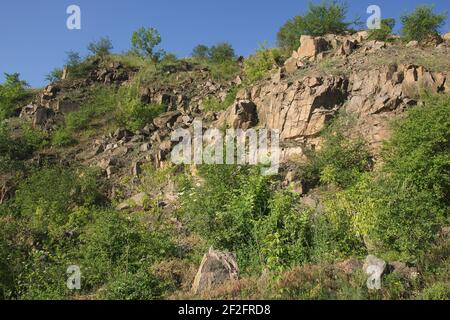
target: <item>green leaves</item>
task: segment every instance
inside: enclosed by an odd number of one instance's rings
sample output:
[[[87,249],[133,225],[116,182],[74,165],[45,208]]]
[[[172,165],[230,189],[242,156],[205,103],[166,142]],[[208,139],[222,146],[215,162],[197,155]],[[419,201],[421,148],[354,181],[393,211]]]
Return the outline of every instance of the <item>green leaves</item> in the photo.
[[[301,35],[321,36],[329,33],[338,34],[348,30],[350,26],[354,22],[346,22],[347,7],[344,3],[340,3],[336,1],[330,2],[323,2],[319,4],[310,3],[308,12],[302,16],[297,16],[289,20],[282,26],[277,35],[279,46],[287,51],[296,50],[300,44],[299,40]]]
[[[439,13],[437,14],[433,12],[433,6],[419,6],[412,13],[404,15],[401,18],[403,25],[402,33],[406,41],[416,40],[420,42],[426,40],[430,36],[434,36],[438,35],[438,31],[444,24],[447,17],[447,13]]]
[[[147,28],[142,27],[135,31],[132,35],[132,40],[131,38],[132,46],[132,50],[137,54],[143,57],[149,58],[155,63],[159,61],[164,54],[164,51],[160,50],[155,52],[155,47],[160,44],[162,40],[160,34],[157,29],[153,28]]]

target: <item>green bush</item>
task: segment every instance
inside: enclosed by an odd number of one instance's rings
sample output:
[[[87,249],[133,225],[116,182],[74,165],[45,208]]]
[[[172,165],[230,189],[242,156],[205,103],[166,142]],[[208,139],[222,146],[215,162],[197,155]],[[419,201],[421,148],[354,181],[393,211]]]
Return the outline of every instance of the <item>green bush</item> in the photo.
[[[27,85],[25,81],[20,80],[20,74],[16,73],[10,74],[5,73],[5,82],[0,85],[0,122],[6,119],[15,115],[19,105],[27,95],[26,89]]]
[[[329,33],[338,34],[347,31],[354,22],[346,22],[347,6],[343,3],[336,1],[330,2],[323,2],[319,4],[309,3],[309,10],[304,16],[297,16],[289,20],[282,26],[277,35],[278,45],[282,48],[288,51],[296,50],[300,44],[299,40],[301,35],[321,36]]]
[[[238,91],[238,87],[232,87],[225,97],[226,98],[222,101],[218,98],[214,96],[207,97],[203,102],[202,107],[203,105],[203,111],[206,112],[217,112],[225,110],[233,104],[236,98],[236,96]]]
[[[419,6],[413,12],[404,15],[400,18],[403,24],[403,27],[401,31],[406,41],[416,40],[420,42],[426,40],[430,36],[435,36],[439,34],[439,30],[444,24],[447,17],[447,13],[440,13],[438,14],[433,12],[433,6]]]
[[[279,49],[273,48],[266,48],[262,45],[258,51],[252,56],[245,60],[244,65],[244,70],[246,79],[249,83],[253,83],[266,77],[270,72],[272,70],[276,68],[281,58],[281,54]]]
[[[58,147],[65,147],[73,145],[76,141],[72,136],[72,134],[65,128],[60,128],[53,133],[52,138],[52,145]]]
[[[342,112],[322,134],[324,141],[321,149],[315,152],[308,152],[310,161],[301,168],[301,174],[306,181],[309,187],[313,187],[321,183],[327,185],[333,185],[341,188],[345,188],[355,183],[361,175],[361,174],[370,170],[371,164],[367,143],[361,138],[347,138],[345,135],[353,124],[353,120],[352,115],[343,113]]]
[[[271,271],[277,272],[281,272],[290,267],[309,261],[311,245],[311,228],[310,213],[306,210],[299,208],[299,196],[289,191],[279,191],[272,196],[269,205],[269,213],[261,219],[255,222],[255,238],[260,247],[262,257],[266,267]]]
[[[197,59],[203,61],[207,61],[210,57],[210,49],[208,46],[199,44],[195,47],[192,52],[191,55],[192,58]]]
[[[91,42],[88,46],[88,50],[90,51],[92,55],[102,57],[104,57],[110,54],[110,52],[113,48],[113,46],[111,41],[108,37],[104,37],[100,39],[101,40]]]
[[[328,262],[339,261],[354,256],[362,256],[367,252],[363,238],[358,232],[358,230],[355,226],[355,217],[358,213],[360,201],[364,201],[364,198],[352,188],[338,192],[334,192],[326,195],[324,201],[324,211],[318,213],[315,219],[313,227],[313,241],[312,256],[314,261],[319,262]]]
[[[369,29],[368,32],[369,36],[368,37],[369,40],[386,41],[387,41],[392,34],[395,26],[395,19],[391,18],[387,18],[389,19],[383,19],[381,22],[381,28],[379,29]]]
[[[226,42],[224,43],[220,43],[211,47],[210,50],[210,59],[212,63],[216,63],[218,64],[226,62],[235,59],[236,55],[234,50],[231,44],[230,44]]]
[[[118,116],[120,120],[119,122],[131,130],[135,130],[142,129],[147,124],[152,122],[154,118],[166,110],[165,106],[157,104],[146,104],[141,102],[138,96],[137,86],[132,86],[130,87],[121,87],[116,95],[119,106],[119,112]]]

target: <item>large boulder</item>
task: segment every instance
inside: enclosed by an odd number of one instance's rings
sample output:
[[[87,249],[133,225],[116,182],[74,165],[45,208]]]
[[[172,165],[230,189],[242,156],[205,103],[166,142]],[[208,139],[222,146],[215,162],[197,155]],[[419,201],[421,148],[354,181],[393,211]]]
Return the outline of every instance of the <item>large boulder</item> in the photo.
[[[302,35],[300,39],[300,43],[301,43],[300,47],[297,52],[299,60],[305,58],[313,60],[317,57],[318,54],[330,49],[329,44],[323,37],[316,37]]]
[[[194,281],[192,289],[194,294],[200,294],[208,291],[228,281],[237,280],[239,275],[239,271],[235,257],[231,254],[215,250],[211,248],[208,253],[204,256]]]
[[[446,33],[442,36],[442,38],[443,40],[449,42],[450,40],[450,31]]]

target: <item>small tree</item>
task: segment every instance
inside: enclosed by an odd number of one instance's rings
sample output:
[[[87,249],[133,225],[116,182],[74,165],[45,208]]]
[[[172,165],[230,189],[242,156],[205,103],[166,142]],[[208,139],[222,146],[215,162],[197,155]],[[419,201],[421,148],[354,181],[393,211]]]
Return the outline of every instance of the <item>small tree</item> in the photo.
[[[329,33],[338,34],[348,30],[351,25],[356,23],[356,21],[350,22],[345,21],[347,12],[347,8],[346,4],[335,1],[330,2],[323,2],[317,5],[310,3],[308,11],[305,15],[292,18],[283,25],[277,35],[279,46],[287,50],[294,50],[298,48],[299,44],[299,39],[301,35],[320,36]]]
[[[433,6],[419,6],[411,13],[403,15],[401,18],[403,25],[402,33],[406,41],[416,40],[420,42],[431,36],[439,35],[439,30],[443,25],[447,17],[447,13],[441,13],[437,14],[433,12]]]
[[[70,67],[74,67],[80,64],[82,60],[82,59],[79,53],[74,51],[70,51],[68,52],[67,53],[66,66],[70,68]]]
[[[149,58],[156,63],[163,55],[165,51],[159,50],[155,52],[155,47],[161,43],[161,37],[157,29],[151,28],[146,29],[143,27],[133,33],[132,38],[132,50],[140,56]]]
[[[233,60],[235,57],[235,52],[231,44],[230,44],[226,42],[224,43],[220,43],[210,48],[210,56],[211,62],[216,63],[221,63]]]
[[[208,46],[200,44],[201,45],[197,45],[193,50],[191,56],[194,58],[201,60],[208,60],[210,56],[210,49]]]
[[[100,39],[101,40],[91,42],[88,46],[88,49],[93,55],[103,57],[110,54],[110,52],[113,48],[113,46],[111,41],[108,37],[104,37]]]
[[[367,32],[369,32],[369,39],[372,40],[385,41],[391,36],[396,23],[395,19],[391,18],[387,18],[389,19],[384,19],[381,21],[381,25],[380,29],[371,29]]]

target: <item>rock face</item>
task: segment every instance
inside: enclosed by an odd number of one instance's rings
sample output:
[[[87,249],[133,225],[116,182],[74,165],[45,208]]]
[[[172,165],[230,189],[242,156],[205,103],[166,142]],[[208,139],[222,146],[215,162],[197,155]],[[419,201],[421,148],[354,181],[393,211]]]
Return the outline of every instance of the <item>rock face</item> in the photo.
[[[328,122],[342,109],[356,116],[355,130],[351,135],[362,135],[368,142],[373,153],[377,154],[381,147],[381,143],[389,137],[389,128],[388,123],[393,115],[399,114],[409,107],[417,104],[420,90],[426,88],[432,92],[450,92],[450,75],[445,73],[431,72],[423,67],[415,65],[403,65],[392,64],[385,66],[379,66],[375,68],[352,73],[348,76],[323,75],[319,76],[308,76],[294,80],[273,75],[272,81],[268,81],[247,89],[238,95],[237,101],[253,102],[256,107],[259,126],[279,130],[281,142],[295,141],[311,148],[320,147],[321,141],[320,134]],[[236,107],[234,104],[226,113],[228,118],[236,114]]]
[[[237,280],[239,272],[236,260],[234,256],[230,254],[214,250],[211,248],[208,253],[204,256],[193,284],[192,290],[194,294],[200,294],[212,289],[219,285],[231,280]]]
[[[250,93],[251,98],[257,107],[257,111],[260,125],[273,129],[278,129],[282,140],[298,138],[299,137],[313,137],[319,134],[327,122],[344,102],[347,96],[348,80],[341,77],[332,77],[328,78],[312,77],[291,83],[268,84],[253,89]]]
[[[251,101],[245,100],[243,101],[238,101],[229,108],[226,112],[222,114],[217,123],[218,127],[228,126],[235,129],[240,128],[245,130],[254,126],[258,123],[258,117],[256,104]]]

